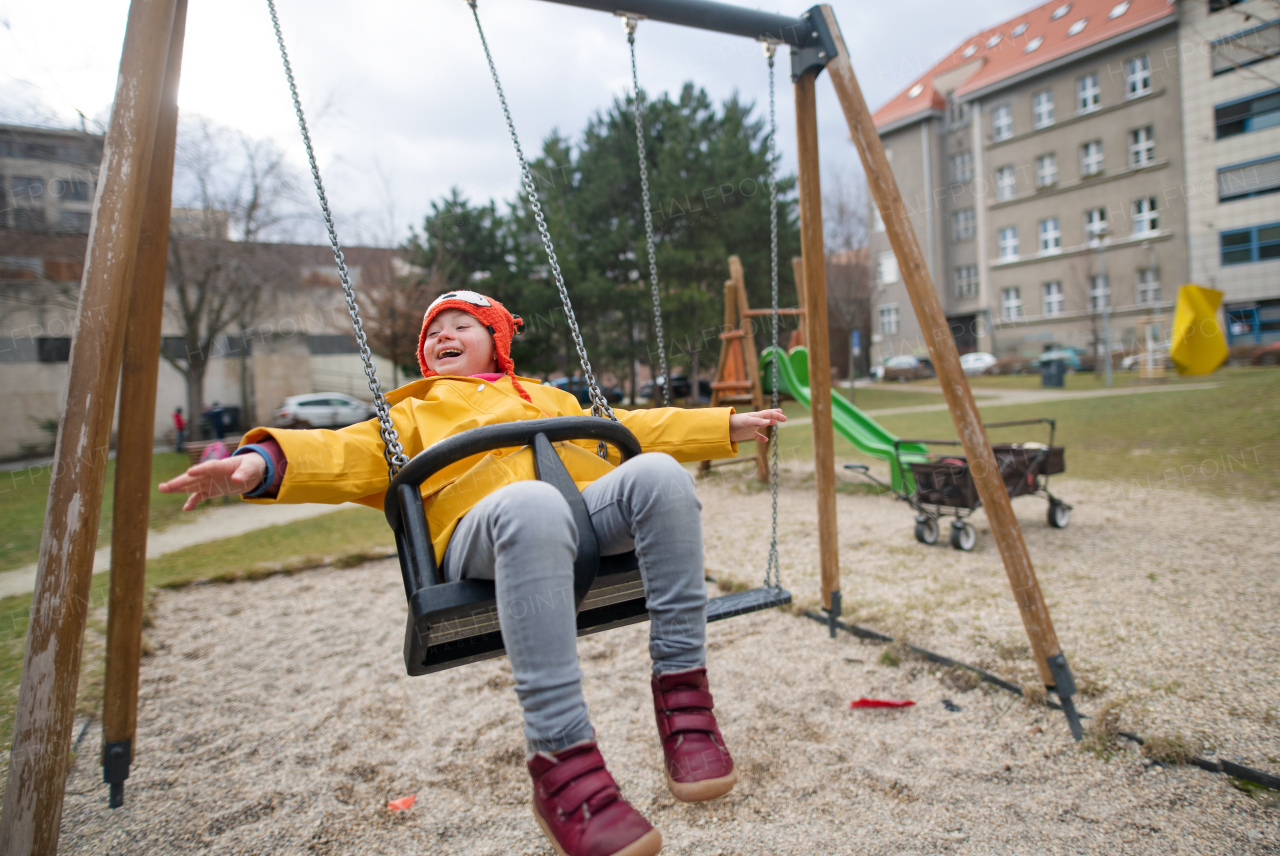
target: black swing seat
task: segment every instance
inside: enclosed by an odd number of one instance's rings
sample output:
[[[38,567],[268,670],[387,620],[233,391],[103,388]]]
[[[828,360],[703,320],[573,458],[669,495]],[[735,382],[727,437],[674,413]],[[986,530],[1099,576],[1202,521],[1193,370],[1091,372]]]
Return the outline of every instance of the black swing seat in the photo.
[[[394,533],[409,609],[404,648],[406,671],[414,677],[505,654],[499,627],[493,582],[481,580],[443,581],[435,558],[419,486],[442,468],[477,454],[502,448],[533,447],[536,477],[556,487],[568,501],[578,530],[578,548],[573,577],[579,636],[640,622],[648,618],[639,566],[634,552],[602,558],[585,503],[551,443],[573,440],[593,440],[615,446],[624,462],[641,453],[639,442],[627,428],[610,420],[586,416],[548,418],[480,427],[452,436],[419,453],[398,472],[386,494],[385,515]],[[715,621],[791,603],[789,591],[774,585],[711,598],[707,607],[707,621]]]

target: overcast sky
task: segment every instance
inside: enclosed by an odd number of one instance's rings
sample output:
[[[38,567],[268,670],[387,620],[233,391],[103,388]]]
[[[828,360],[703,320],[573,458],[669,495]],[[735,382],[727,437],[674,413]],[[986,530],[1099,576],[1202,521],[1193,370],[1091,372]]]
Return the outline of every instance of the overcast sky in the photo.
[[[328,190],[350,242],[398,242],[429,208],[429,202],[456,185],[474,200],[513,198],[519,173],[469,10],[464,0],[278,0],[278,8]],[[554,128],[576,140],[589,118],[629,89],[631,71],[621,22],[605,14],[536,0],[480,0],[481,15],[525,150],[533,153]],[[0,123],[42,115],[67,127],[79,126],[76,111],[104,122],[113,96],[128,5],[124,0],[0,0]],[[305,162],[264,0],[191,0],[180,99],[184,115],[197,114],[285,146],[303,171]],[[868,102],[875,110],[966,37],[1035,5],[1025,0],[905,0],[896,3],[831,0]],[[677,92],[683,82],[693,80],[718,101],[736,92],[767,110],[767,68],[759,45],[752,41],[647,21],[638,32],[638,60],[642,84],[650,93]],[[859,170],[833,91],[822,77],[817,84],[823,170]],[[788,61],[780,50],[778,92],[779,140],[788,170],[794,170],[794,118]],[[797,16],[810,4],[760,7]]]

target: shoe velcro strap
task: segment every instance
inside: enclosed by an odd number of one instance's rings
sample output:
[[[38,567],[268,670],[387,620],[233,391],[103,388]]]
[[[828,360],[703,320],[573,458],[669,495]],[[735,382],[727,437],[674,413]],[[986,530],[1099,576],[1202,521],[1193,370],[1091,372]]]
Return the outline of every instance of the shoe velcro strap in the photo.
[[[541,778],[542,786],[548,794],[554,795],[572,781],[596,772],[605,770],[604,760],[599,750],[592,750],[564,760],[548,771]]]
[[[712,713],[694,713],[674,712],[661,717],[659,721],[659,729],[663,739],[670,735],[685,732],[693,732],[714,733],[718,731],[717,721]]]
[[[574,781],[553,797],[558,809],[566,814],[572,813],[585,803],[592,800],[595,811],[617,799],[621,792],[610,774],[603,770]]]
[[[695,709],[710,710],[715,706],[711,694],[704,690],[682,689],[663,693],[660,698],[663,710],[672,711],[683,709]]]

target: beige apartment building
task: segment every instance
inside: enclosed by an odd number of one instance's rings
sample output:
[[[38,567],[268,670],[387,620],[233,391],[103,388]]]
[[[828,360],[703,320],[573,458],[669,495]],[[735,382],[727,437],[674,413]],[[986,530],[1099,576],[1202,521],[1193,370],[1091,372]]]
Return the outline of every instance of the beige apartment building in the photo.
[[[1177,5],[1164,0],[1055,0],[968,39],[875,114],[876,123],[961,352],[988,351],[999,356],[1032,357],[1053,346],[1073,346],[1092,353],[1104,352],[1103,307],[1109,314],[1112,353],[1133,349],[1140,334],[1140,318],[1170,318],[1176,290],[1189,276],[1183,184],[1183,141]],[[873,359],[925,351],[925,345],[877,212],[873,219]]]
[[[1280,5],[1273,0],[1189,0],[1181,4],[1182,110],[1184,116],[1186,172],[1185,196],[1192,279],[1223,291],[1227,336],[1231,345],[1254,345],[1280,341],[1280,196],[1275,195],[1280,189]]]

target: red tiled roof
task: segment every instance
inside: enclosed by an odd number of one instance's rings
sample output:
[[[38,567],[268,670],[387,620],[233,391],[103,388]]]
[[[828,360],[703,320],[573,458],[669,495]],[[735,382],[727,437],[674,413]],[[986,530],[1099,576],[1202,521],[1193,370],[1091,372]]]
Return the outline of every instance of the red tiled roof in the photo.
[[[935,86],[935,79],[956,71],[955,79],[943,82],[960,97],[1087,47],[1176,14],[1174,0],[1052,0],[1029,11],[961,42],[954,51],[878,110],[873,117],[877,127],[883,127],[930,109],[945,110],[947,93]]]

